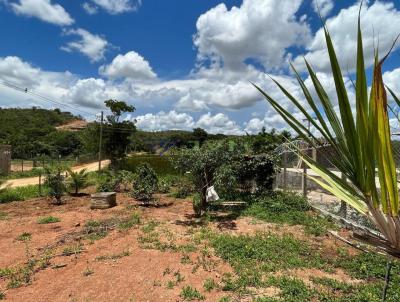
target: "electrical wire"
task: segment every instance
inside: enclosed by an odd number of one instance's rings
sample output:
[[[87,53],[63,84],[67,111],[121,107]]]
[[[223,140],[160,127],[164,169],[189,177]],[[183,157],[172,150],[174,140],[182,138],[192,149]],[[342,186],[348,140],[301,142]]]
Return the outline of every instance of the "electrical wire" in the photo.
[[[48,97],[33,91],[27,88],[22,87],[17,84],[7,80],[1,79],[0,80],[0,84],[6,87],[11,88],[18,91],[23,93],[32,95],[41,99],[46,102],[56,104],[59,106],[67,107],[74,110],[88,115],[93,116],[97,119],[98,115],[82,110],[73,106],[56,101]],[[123,132],[123,131],[131,133],[134,130],[130,130],[125,128],[111,127],[111,129],[116,130]],[[110,132],[110,127],[104,129],[109,132]]]

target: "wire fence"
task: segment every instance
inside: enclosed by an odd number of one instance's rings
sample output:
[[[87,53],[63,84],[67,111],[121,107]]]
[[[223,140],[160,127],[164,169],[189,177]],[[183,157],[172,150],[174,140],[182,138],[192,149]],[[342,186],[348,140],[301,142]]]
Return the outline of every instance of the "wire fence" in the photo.
[[[275,187],[280,190],[298,192],[308,199],[311,205],[317,208],[350,220],[362,225],[370,227],[369,222],[363,217],[353,210],[347,207],[342,201],[331,194],[312,179],[313,178],[323,181],[318,175],[305,165],[305,164],[293,149],[294,148],[284,144],[277,149],[279,170],[276,175],[275,183]],[[309,147],[303,142],[297,142],[297,147],[315,160],[334,173],[339,177],[345,178],[333,165],[331,161],[332,157],[335,156],[332,147],[328,145],[315,149]],[[400,141],[393,141],[392,145],[394,158],[396,164],[398,177],[400,180]]]

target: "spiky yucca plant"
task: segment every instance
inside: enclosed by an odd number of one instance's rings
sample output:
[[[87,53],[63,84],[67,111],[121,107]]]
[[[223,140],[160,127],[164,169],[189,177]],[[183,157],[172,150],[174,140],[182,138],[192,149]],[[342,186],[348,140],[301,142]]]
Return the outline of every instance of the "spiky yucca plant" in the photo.
[[[371,89],[369,95],[365,69],[362,35],[359,15],[358,22],[358,31],[356,81],[354,85],[356,97],[355,117],[353,113],[351,104],[331,38],[328,29],[324,25],[324,33],[337,95],[339,108],[339,115],[335,110],[334,105],[310,64],[305,60],[306,66],[316,92],[319,102],[315,100],[297,71],[292,67],[312,113],[307,112],[306,108],[278,82],[274,81],[280,89],[296,108],[300,110],[320,134],[316,136],[273,98],[259,87],[254,85],[290,126],[311,146],[318,148],[324,141],[329,142],[333,150],[333,154],[330,158],[333,165],[346,176],[349,182],[344,180],[305,154],[297,150],[300,156],[305,162],[321,179],[312,179],[330,192],[370,219],[379,230],[383,236],[369,236],[368,241],[386,250],[389,254],[400,257],[400,233],[399,200],[396,171],[391,142],[391,137],[387,107],[387,97],[382,77],[381,67],[388,54],[380,61],[376,50]],[[377,185],[376,178],[380,180]]]

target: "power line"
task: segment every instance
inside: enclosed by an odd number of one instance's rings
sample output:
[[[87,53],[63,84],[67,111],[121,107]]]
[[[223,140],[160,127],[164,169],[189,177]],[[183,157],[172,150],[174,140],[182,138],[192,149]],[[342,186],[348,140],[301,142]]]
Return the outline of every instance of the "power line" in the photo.
[[[19,86],[18,84],[2,79],[1,80],[0,84],[6,87],[11,88],[20,92],[21,92],[35,96],[47,102],[56,104],[60,106],[67,107],[76,111],[81,112],[88,115],[97,117],[98,116],[94,114],[80,109],[73,106],[56,101],[48,97],[33,91],[33,90]]]
[[[71,105],[62,103],[54,100],[48,97],[33,91],[27,88],[22,87],[17,84],[7,80],[1,79],[0,80],[0,84],[6,87],[11,88],[20,92],[38,97],[44,101],[56,104],[60,106],[67,107],[76,111],[84,113],[88,115],[93,116],[97,119],[98,115],[82,110]],[[116,130],[128,132],[133,132],[132,130],[124,128],[112,127],[108,127],[103,130],[109,132],[110,132],[111,129]]]

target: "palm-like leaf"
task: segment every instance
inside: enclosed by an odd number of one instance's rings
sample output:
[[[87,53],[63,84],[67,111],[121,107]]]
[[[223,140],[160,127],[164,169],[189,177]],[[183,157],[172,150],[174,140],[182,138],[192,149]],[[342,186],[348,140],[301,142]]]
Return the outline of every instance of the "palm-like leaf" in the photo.
[[[75,172],[70,169],[67,169],[68,173],[70,176],[69,182],[71,187],[73,187],[75,191],[75,194],[78,194],[79,190],[85,186],[87,182],[88,175],[85,168],[77,172]]]
[[[298,134],[302,138],[312,146],[318,148],[325,142],[330,142],[334,153],[330,159],[333,165],[346,176],[350,183],[339,177],[306,155],[298,150],[299,154],[308,165],[324,181],[313,179],[333,194],[346,202],[358,211],[368,216],[378,228],[385,238],[387,246],[391,253],[400,255],[400,233],[399,202],[396,172],[392,149],[385,87],[382,78],[382,65],[387,56],[379,61],[376,53],[371,90],[368,97],[368,86],[365,71],[362,36],[359,16],[358,23],[357,63],[355,88],[356,96],[356,112],[354,116],[340,67],[328,29],[324,26],[326,43],[338,100],[339,114],[335,111],[333,103],[324,89],[310,64],[305,59],[305,64],[319,100],[318,104],[314,99],[301,78],[293,66],[296,77],[312,113],[307,112],[302,103],[289,93],[284,87],[274,80],[278,87],[298,110],[302,112],[319,133],[320,139],[305,127],[289,112],[267,93],[258,86],[254,85],[283,118]],[[395,100],[400,102],[393,91],[389,90]]]

